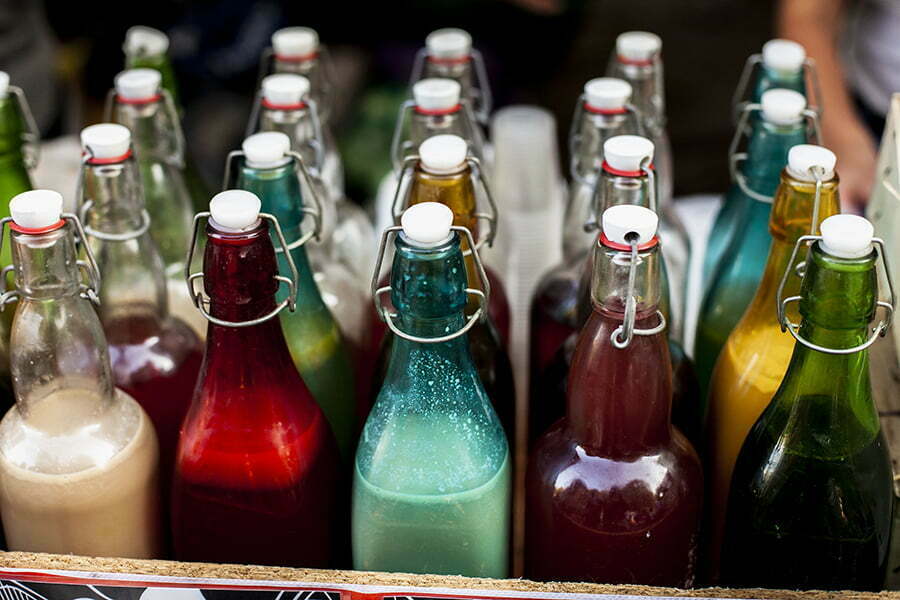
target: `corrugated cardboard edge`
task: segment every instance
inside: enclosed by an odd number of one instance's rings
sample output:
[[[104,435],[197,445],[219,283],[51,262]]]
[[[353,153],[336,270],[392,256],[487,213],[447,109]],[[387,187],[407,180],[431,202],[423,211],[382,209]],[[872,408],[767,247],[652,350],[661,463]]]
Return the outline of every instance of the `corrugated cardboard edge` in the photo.
[[[831,599],[868,600],[881,599],[900,600],[900,592],[865,593],[861,592],[799,592],[780,590],[708,588],[690,590],[642,586],[577,583],[539,583],[527,580],[500,580],[463,577],[324,570],[146,560],[136,560],[11,552],[1,552],[0,557],[0,568],[17,569],[55,570],[200,578],[247,580],[299,581],[324,585],[335,584],[448,588],[473,590],[501,590],[526,592],[582,594],[603,594],[651,596],[735,598],[803,600],[822,600]]]

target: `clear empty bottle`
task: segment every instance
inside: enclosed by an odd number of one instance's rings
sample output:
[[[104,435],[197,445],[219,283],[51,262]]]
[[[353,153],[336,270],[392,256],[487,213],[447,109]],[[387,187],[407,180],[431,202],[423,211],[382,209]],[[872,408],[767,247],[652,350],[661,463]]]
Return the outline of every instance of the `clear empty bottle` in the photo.
[[[76,217],[62,214],[62,195],[48,190],[35,190],[18,195],[11,200],[9,224],[16,288],[3,293],[3,304],[18,300],[12,329],[11,362],[16,402],[0,423],[0,510],[9,550],[133,558],[157,558],[162,548],[157,439],[149,417],[132,397],[115,387],[103,329],[91,301],[97,301],[99,278],[94,260],[88,251],[88,263],[77,260],[75,237],[86,238]]]
[[[317,31],[309,27],[296,26],[278,29],[271,37],[271,46],[264,52],[260,69],[260,77],[275,73],[292,73],[306,77],[310,83],[310,97],[315,101],[323,124],[329,124],[332,112],[332,104],[334,100],[333,70],[326,47],[320,43]]]

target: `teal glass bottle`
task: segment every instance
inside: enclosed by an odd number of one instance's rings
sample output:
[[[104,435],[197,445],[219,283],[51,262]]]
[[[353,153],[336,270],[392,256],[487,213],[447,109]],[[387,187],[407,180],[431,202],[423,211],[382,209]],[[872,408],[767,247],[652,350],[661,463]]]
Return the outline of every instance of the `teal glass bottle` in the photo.
[[[781,322],[797,339],[788,370],[774,398],[753,427],[740,452],[731,483],[723,551],[723,585],[793,589],[878,590],[882,585],[888,554],[892,518],[893,478],[889,453],[872,397],[867,347],[889,327],[891,312],[872,330],[876,306],[889,309],[894,302],[879,302],[872,225],[855,215],[835,215],[822,222],[822,235],[807,254],[804,280],[799,298],[800,326],[787,322],[782,308]],[[795,251],[804,243],[799,239]]]
[[[323,300],[315,281],[305,249],[301,227],[305,214],[298,174],[299,161],[290,154],[290,139],[279,131],[253,134],[242,145],[244,158],[237,173],[236,187],[253,193],[261,199],[262,211],[276,216],[286,235],[292,257],[298,271],[297,309],[293,312],[283,311],[280,316],[282,328],[293,360],[303,379],[327,417],[336,437],[343,456],[349,461],[352,456],[357,431],[354,376],[349,354],[337,323]],[[283,252],[277,252],[280,273],[288,273],[287,261]],[[288,294],[287,286],[281,286],[275,300],[281,302]]]
[[[768,90],[764,95],[759,109],[748,106],[731,147],[736,148],[742,126],[752,119],[752,131],[744,161],[734,179],[711,232],[705,260],[718,253],[709,275],[710,279],[704,294],[699,315],[694,355],[701,386],[706,386],[720,351],[732,330],[744,313],[755,293],[763,273],[771,240],[768,228],[772,202],[791,147],[806,143],[813,137],[804,122],[805,100],[799,93],[787,90]],[[752,118],[758,111],[762,118]]]
[[[807,96],[805,76],[806,52],[802,45],[794,41],[776,38],[768,41],[763,45],[761,53],[750,57],[746,68],[748,77],[754,63],[759,63],[759,68],[755,75],[755,79],[752,83],[751,102],[757,103],[761,102],[762,94],[770,89],[788,89]],[[739,86],[738,93],[743,93],[743,86]]]
[[[451,226],[454,213],[445,205],[428,202],[409,207],[401,219],[402,231],[396,238],[391,283],[391,297],[397,317],[385,315],[395,333],[387,374],[364,428],[355,460],[352,518],[353,557],[355,569],[504,578],[508,570],[511,485],[511,460],[505,432],[483,387],[466,339],[467,272],[460,245],[460,231],[473,249],[475,244],[465,228]],[[400,228],[385,231],[381,255],[390,232]]]

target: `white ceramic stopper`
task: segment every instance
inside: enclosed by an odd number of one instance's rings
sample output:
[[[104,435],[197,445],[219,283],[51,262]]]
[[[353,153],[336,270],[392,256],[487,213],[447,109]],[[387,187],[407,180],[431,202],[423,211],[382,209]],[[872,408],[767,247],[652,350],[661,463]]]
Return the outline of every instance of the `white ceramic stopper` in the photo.
[[[15,224],[21,227],[29,229],[38,229],[48,227],[57,223],[61,218],[63,203],[63,198],[61,194],[53,190],[39,189],[23,192],[13,197],[9,203],[10,214]]]
[[[271,104],[278,106],[289,106],[301,103],[310,89],[310,81],[305,77],[300,75],[284,73],[286,74],[276,74],[265,77],[262,82],[262,94],[264,99]]]
[[[411,206],[401,214],[401,225],[406,238],[413,244],[424,248],[433,247],[441,244],[449,238],[453,221],[453,213],[451,209],[443,204],[435,202],[425,202]]]
[[[641,136],[629,135],[623,135],[610,138],[603,145],[604,159],[612,168],[623,171],[639,171],[643,162],[647,160],[652,162],[654,150],[654,144],[648,139]]]
[[[4,98],[7,96],[9,87],[10,77],[8,73],[4,71],[0,71],[0,98]]]
[[[771,89],[764,92],[761,97],[762,112],[765,120],[776,125],[792,125],[803,119],[803,112],[806,107],[806,100],[803,95],[795,91],[784,89]]]
[[[602,229],[606,238],[615,243],[629,245],[629,238],[633,233],[638,235],[637,245],[642,245],[651,241],[656,234],[658,225],[658,216],[650,209],[635,205],[618,205],[609,208],[602,214]]]
[[[318,51],[319,45],[319,38],[317,33],[314,29],[307,27],[289,27],[278,30],[272,35],[271,40],[272,46],[276,55],[281,57],[294,58],[306,57],[314,54]]]
[[[126,54],[133,54],[160,55],[167,52],[169,45],[169,39],[167,35],[161,31],[157,29],[145,26],[133,26],[127,30],[123,49]]]
[[[636,61],[647,61],[658,55],[662,47],[662,39],[657,35],[649,32],[641,31],[632,31],[620,34],[616,40],[616,51],[619,56],[627,60]]]
[[[211,220],[216,228],[228,232],[238,232],[253,228],[258,224],[261,207],[261,201],[256,195],[249,191],[232,189],[217,193],[210,201]]]
[[[414,100],[417,106],[423,110],[436,111],[453,109],[460,103],[461,85],[453,79],[437,78],[426,78],[415,83],[412,88]]]
[[[630,98],[632,93],[632,89],[631,85],[622,79],[602,77],[589,80],[584,87],[584,92],[587,103],[589,107],[599,110],[618,110],[623,108]]]
[[[872,252],[872,242],[874,234],[874,228],[871,222],[860,216],[848,214],[839,214],[828,217],[821,223],[820,228],[822,236],[821,249],[834,257],[852,259],[867,256]]]
[[[114,84],[117,95],[126,100],[142,100],[151,98],[155,96],[159,93],[161,82],[161,76],[160,72],[154,69],[142,68],[125,70],[121,72],[115,77]]]
[[[815,179],[809,170],[814,166],[821,167],[824,171],[822,176],[823,182],[834,178],[834,170],[836,163],[836,157],[833,152],[821,146],[806,144],[793,146],[789,151],[787,168],[791,176],[802,181],[814,182]]]
[[[242,143],[242,147],[247,165],[254,168],[270,168],[283,165],[291,159],[286,155],[290,150],[290,139],[284,132],[260,132],[247,137]]]
[[[434,31],[427,36],[425,42],[428,55],[434,58],[443,59],[458,59],[466,57],[470,55],[472,46],[472,39],[470,34],[464,30],[457,28],[443,28]]]
[[[801,70],[806,57],[806,53],[804,47],[798,43],[787,39],[772,39],[764,44],[762,51],[762,56],[763,64],[768,68],[783,74],[795,74]]]
[[[131,134],[129,129],[121,124],[109,123],[102,123],[89,126],[83,129],[80,134],[82,149],[88,153],[92,158],[101,159],[110,159],[122,157],[128,152],[131,141]]]
[[[468,151],[467,144],[460,136],[446,134],[431,137],[425,140],[419,147],[419,155],[420,161],[425,171],[436,174],[444,174],[456,172],[465,163]]]

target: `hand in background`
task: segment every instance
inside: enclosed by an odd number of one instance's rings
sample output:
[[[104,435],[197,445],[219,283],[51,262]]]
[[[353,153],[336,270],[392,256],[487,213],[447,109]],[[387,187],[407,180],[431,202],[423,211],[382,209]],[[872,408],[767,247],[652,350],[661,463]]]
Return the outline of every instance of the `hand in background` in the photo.
[[[826,109],[826,117],[823,126],[824,144],[837,155],[837,169],[840,179],[840,194],[842,211],[861,214],[868,202],[874,185],[877,161],[877,149],[869,132],[860,125],[853,123],[843,123],[829,122]]]

